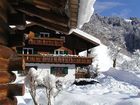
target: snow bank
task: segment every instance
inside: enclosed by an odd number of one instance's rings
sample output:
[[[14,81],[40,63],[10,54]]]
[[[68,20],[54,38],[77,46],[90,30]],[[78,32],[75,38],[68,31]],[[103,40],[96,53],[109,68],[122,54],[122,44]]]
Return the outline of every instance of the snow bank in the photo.
[[[80,0],[79,8],[78,21],[78,28],[80,28],[84,25],[83,24],[89,21],[91,16],[92,16],[92,15],[94,11],[94,10],[93,6],[96,0]]]
[[[116,79],[116,80],[125,82],[131,84],[140,88],[140,77],[139,77],[135,74],[129,71],[119,70],[114,69],[110,69],[109,71],[103,73],[106,75],[111,76]]]

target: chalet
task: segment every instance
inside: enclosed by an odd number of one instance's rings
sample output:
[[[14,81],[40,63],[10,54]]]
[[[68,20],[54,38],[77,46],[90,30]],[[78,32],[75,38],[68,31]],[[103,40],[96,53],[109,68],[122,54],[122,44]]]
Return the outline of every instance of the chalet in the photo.
[[[64,77],[67,79],[74,79],[75,77],[75,71],[79,68],[85,68],[90,65],[92,64],[92,60],[93,58],[88,56],[88,54],[85,56],[78,56],[79,52],[81,52],[85,50],[87,50],[87,51],[92,48],[99,45],[100,41],[95,38],[92,36],[77,29],[73,30],[73,32],[69,35],[68,35],[58,32],[50,30],[46,30],[45,28],[35,25],[29,27],[24,31],[28,33],[29,34],[25,34],[26,36],[25,46],[23,47],[17,47],[17,52],[19,55],[24,57],[26,64],[26,68],[35,67],[39,71],[42,73],[46,73],[47,72],[51,74],[53,74],[58,77]]]
[[[79,66],[83,65],[86,66],[92,63],[92,59],[88,57],[79,57],[78,54],[81,51],[86,50],[97,45],[95,41],[94,43],[87,38],[85,38],[79,34],[74,33],[72,32],[70,36],[68,35],[71,30],[81,26],[84,23],[88,21],[94,10],[88,8],[93,7],[94,0],[87,0],[89,1],[83,0],[0,0],[0,58],[0,103],[4,105],[15,105],[18,103],[14,97],[15,96],[24,94],[24,85],[14,84],[9,84],[16,79],[15,74],[12,73],[13,70],[24,70],[25,63],[23,59],[16,54],[16,47],[19,54],[25,58],[26,66],[36,66],[38,63],[38,70],[43,67],[51,69],[50,72],[56,75],[58,74],[55,69],[59,69],[59,73],[64,74],[69,73],[69,69],[74,69]],[[47,29],[54,30],[55,34],[47,31],[42,31],[44,30],[39,31],[31,30],[31,32],[26,36],[26,40],[24,40],[24,33],[27,33],[28,29],[30,30],[30,26],[32,27],[34,25],[41,26]],[[85,15],[86,11],[91,14],[88,16]],[[92,6],[88,6],[89,3]],[[71,75],[75,73],[72,72]],[[56,65],[59,64],[60,66]]]

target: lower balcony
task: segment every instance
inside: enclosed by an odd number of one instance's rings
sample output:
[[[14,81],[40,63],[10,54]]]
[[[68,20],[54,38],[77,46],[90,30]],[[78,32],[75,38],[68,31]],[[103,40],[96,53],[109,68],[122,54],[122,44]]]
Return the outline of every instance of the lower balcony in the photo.
[[[39,55],[25,54],[19,54],[19,56],[24,57],[26,63],[43,63],[58,64],[69,64],[84,65],[90,65],[92,62],[92,58],[90,57],[84,57],[72,55],[60,56],[48,55],[42,56],[44,55]]]

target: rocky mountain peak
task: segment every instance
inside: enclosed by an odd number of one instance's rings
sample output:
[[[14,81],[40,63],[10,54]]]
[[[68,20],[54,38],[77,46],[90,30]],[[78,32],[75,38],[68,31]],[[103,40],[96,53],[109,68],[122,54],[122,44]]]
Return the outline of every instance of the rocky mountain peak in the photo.
[[[125,19],[118,17],[111,16],[113,17],[100,16],[99,14],[94,13],[91,18],[89,22],[83,25],[82,30],[92,35],[93,35],[98,38],[106,45],[107,45],[111,42],[112,42],[117,45],[125,49],[129,52],[131,52],[131,53],[137,49],[140,49],[140,19],[133,17],[132,17],[129,19]]]

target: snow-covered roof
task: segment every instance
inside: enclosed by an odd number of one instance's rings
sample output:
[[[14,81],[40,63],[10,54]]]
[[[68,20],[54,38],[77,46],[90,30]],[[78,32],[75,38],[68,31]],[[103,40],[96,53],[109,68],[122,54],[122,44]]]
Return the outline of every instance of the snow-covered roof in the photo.
[[[94,10],[93,6],[96,0],[80,0],[79,8],[78,17],[78,23],[77,27],[80,28],[82,27],[84,23],[87,23],[90,19],[90,18],[92,15],[94,11]]]
[[[71,33],[73,33],[78,36],[86,40],[87,40],[92,43],[96,45],[99,45],[101,43],[100,40],[89,34],[82,31],[83,30],[77,29],[73,29],[72,28]]]

